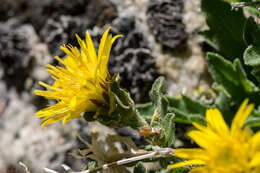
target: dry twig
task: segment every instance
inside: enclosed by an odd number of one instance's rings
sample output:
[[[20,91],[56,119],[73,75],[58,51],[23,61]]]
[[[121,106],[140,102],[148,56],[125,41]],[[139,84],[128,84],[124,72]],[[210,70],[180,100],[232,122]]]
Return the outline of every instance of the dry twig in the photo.
[[[123,159],[100,166],[100,167],[89,170],[82,171],[78,172],[71,172],[71,168],[70,167],[66,165],[62,165],[63,168],[70,173],[92,173],[109,168],[118,166],[123,165],[134,162],[142,160],[151,158],[168,157],[172,157],[174,154],[174,149],[170,148],[161,148],[157,146],[155,146],[154,148],[153,146],[153,151],[148,151],[145,154],[129,158]],[[43,169],[48,173],[59,173],[57,172],[46,168]],[[133,154],[138,152],[136,152],[136,151],[132,151]]]
[[[28,168],[24,163],[20,162],[19,161],[19,165],[24,168],[24,169],[26,173],[30,173],[29,169]]]

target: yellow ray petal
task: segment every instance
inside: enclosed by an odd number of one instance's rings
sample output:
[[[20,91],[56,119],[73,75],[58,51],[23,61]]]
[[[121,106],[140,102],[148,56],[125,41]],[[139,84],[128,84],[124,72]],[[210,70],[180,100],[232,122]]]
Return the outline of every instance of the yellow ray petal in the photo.
[[[64,65],[64,61],[60,58],[57,56],[55,56],[55,59],[63,65]]]
[[[197,131],[198,130],[193,130],[188,133],[188,136],[192,139],[200,146],[205,149],[212,148],[212,144],[216,143],[217,141],[218,143],[220,139],[219,138],[217,135],[209,130],[207,130],[206,134],[205,132]]]
[[[98,52],[98,59],[102,58],[101,57],[102,54],[103,56],[103,53],[106,42],[108,34],[111,28],[110,26],[104,33],[101,39],[101,40]]]
[[[250,143],[252,147],[252,150],[253,152],[259,150],[260,152],[260,131],[258,132],[250,139]]]
[[[91,37],[88,31],[86,33],[86,38],[87,48],[89,53],[88,54],[89,56],[87,57],[91,58],[88,60],[95,64],[97,64],[97,56],[93,42]]]
[[[167,169],[179,168],[180,167],[186,166],[197,165],[201,165],[205,164],[205,162],[200,160],[189,160],[187,161],[181,162],[173,164],[168,166]]]
[[[249,100],[247,99],[245,99],[237,112],[232,122],[231,129],[231,136],[239,136],[239,132],[240,133],[245,121],[251,113],[254,107],[254,105],[252,104],[250,104],[247,106]]]
[[[205,161],[209,159],[208,155],[207,154],[204,150],[200,149],[186,149],[178,148],[180,149],[176,149],[174,153],[175,156],[186,159],[198,160],[202,160]]]
[[[218,109],[208,109],[206,112],[206,121],[209,128],[211,128],[211,129],[219,134],[229,134],[229,129],[225,121],[224,120],[222,115]]]
[[[199,130],[204,131],[206,131],[208,128],[207,127],[195,122],[191,124],[193,125],[193,126]]]
[[[62,45],[64,46],[60,46],[60,48],[63,52],[64,50],[64,53],[71,57],[73,57],[74,56],[70,50],[69,50],[68,46]]]
[[[111,45],[119,38],[124,36],[122,35],[117,35],[113,37],[111,41]]]
[[[73,120],[71,119],[79,118],[83,118],[80,116],[80,112],[75,112],[73,113],[68,115],[64,117],[62,121],[62,125],[65,125],[67,122]]]
[[[66,114],[65,114],[60,114],[55,116],[51,118],[50,118],[47,120],[43,122],[41,126],[42,130],[44,130],[45,126],[49,125],[50,124],[55,123],[63,119],[65,115],[66,117]]]
[[[260,164],[260,151],[256,152],[258,153],[255,153],[251,161],[250,162],[250,167],[257,167],[258,166],[259,168]]]

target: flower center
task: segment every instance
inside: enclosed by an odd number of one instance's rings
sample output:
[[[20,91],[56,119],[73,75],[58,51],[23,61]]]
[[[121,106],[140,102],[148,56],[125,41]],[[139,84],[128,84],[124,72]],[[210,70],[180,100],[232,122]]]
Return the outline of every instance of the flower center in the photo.
[[[219,173],[225,172],[234,173],[245,173],[247,172],[248,164],[246,157],[243,153],[243,146],[240,145],[240,146],[241,147],[235,146],[239,144],[236,144],[232,145],[220,147],[219,146],[218,152],[215,157],[213,166],[217,169]],[[221,166],[221,167],[219,166],[220,164]]]

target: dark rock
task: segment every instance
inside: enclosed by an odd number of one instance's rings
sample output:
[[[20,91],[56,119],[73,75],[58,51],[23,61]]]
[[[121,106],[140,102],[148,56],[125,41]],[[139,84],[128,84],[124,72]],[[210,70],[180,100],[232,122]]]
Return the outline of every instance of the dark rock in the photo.
[[[10,100],[7,95],[6,93],[8,92],[5,84],[4,81],[0,80],[0,120],[3,116],[6,108],[7,107]],[[5,127],[5,123],[2,121],[0,121],[0,130],[4,128]]]
[[[101,26],[105,24],[110,22],[117,17],[117,10],[114,4],[113,4],[108,0],[58,0],[52,1],[54,0],[41,0],[43,1],[35,0],[0,0],[0,20],[4,21],[12,17],[17,16],[21,19],[30,23],[34,26],[37,32],[40,32],[42,28],[45,24],[50,18],[54,18],[55,16],[66,15],[73,17],[77,16],[81,18],[81,20],[87,23],[88,27]]]
[[[156,69],[155,64],[155,59],[151,54],[150,50],[145,48],[138,48],[134,49],[128,48],[122,54],[122,55],[111,58],[110,65],[110,70],[111,74],[119,73],[121,77],[121,86],[127,89],[131,94],[131,95],[136,102],[145,102],[149,101],[149,94],[148,94],[150,90],[154,80],[159,76],[159,74]]]
[[[24,90],[25,86],[25,82],[31,72],[33,68],[33,64],[34,58],[30,55],[31,47],[31,40],[35,35],[34,29],[31,25],[25,24],[18,20],[9,20],[4,23],[0,23],[0,62],[0,66],[4,69],[2,78],[6,83],[8,88],[13,86],[19,91]]]
[[[156,59],[153,57],[149,47],[148,46],[148,42],[143,33],[142,33],[137,29],[136,22],[134,17],[130,17],[126,18],[121,18],[113,23],[112,32],[114,34],[123,34],[124,37],[119,39],[116,44],[111,53],[111,57],[109,63],[109,69],[112,74],[119,73],[121,77],[121,86],[127,89],[130,93],[132,97],[135,101],[140,103],[150,101],[149,94],[148,94],[152,86],[153,82],[159,75],[159,74],[156,68]]]
[[[56,16],[65,15],[75,16],[82,15],[85,13],[85,9],[88,3],[88,1],[82,0],[76,0],[72,1],[68,0],[54,0],[56,1],[48,0],[43,0],[43,2],[39,2],[38,0],[33,0],[33,2],[30,1],[32,0],[27,0],[27,4],[29,4],[28,14],[29,15],[25,16],[34,26],[38,32],[40,31],[47,21],[47,20]],[[37,13],[40,17],[36,16]],[[34,10],[31,8],[35,8]]]
[[[126,49],[131,48],[147,48],[148,50],[148,42],[143,33],[138,30],[137,29],[136,22],[134,17],[123,17],[125,18],[121,18],[113,23],[112,32],[114,34],[122,34],[124,37],[118,40],[118,43],[112,51],[112,55],[117,56],[122,54]]]
[[[187,34],[185,30],[185,26],[183,23],[181,13],[182,15],[183,5],[183,0],[151,0],[148,7],[147,12],[147,16],[148,24],[150,28],[155,36],[156,41],[162,44],[162,45],[173,49],[177,47],[183,43],[187,40]]]
[[[11,7],[10,9],[10,2],[11,2],[13,1],[8,1],[0,0],[0,5],[1,3],[0,10],[0,21],[4,21],[8,19],[9,16],[13,16],[11,15],[13,12]],[[8,8],[9,10],[9,11],[7,10]]]
[[[75,37],[76,32],[80,36],[82,37],[85,33],[86,29],[87,26],[85,22],[78,17],[74,17],[61,15],[62,16],[57,16],[53,18],[48,19],[46,23],[40,32],[40,36],[43,41],[47,44],[51,54],[54,56],[59,56],[63,55],[63,53],[60,49],[60,45],[61,46],[65,44],[77,45],[77,41]]]
[[[76,0],[72,1],[68,0],[40,0],[42,1],[34,0],[0,0],[1,1],[0,12],[1,15],[0,20],[6,20],[12,17],[17,16],[20,18],[33,24],[37,31],[41,30],[42,26],[44,25],[48,18],[49,18],[53,15],[60,15],[64,14],[73,16],[76,15],[84,14],[85,12],[88,1],[84,0]]]
[[[103,26],[103,25],[111,23],[117,16],[117,11],[116,7],[111,1],[107,0],[89,0],[89,3],[87,7],[86,8],[86,14],[88,21],[88,23],[90,27],[97,26]]]
[[[54,13],[70,15],[75,16],[75,15],[79,15],[85,13],[85,9],[88,4],[89,1],[83,0],[72,0],[74,1],[68,0],[54,0],[56,1],[50,0],[45,0],[42,5],[43,9],[43,13],[45,14],[50,13]],[[37,0],[35,0],[35,3],[40,2]],[[28,0],[29,2],[31,1],[29,0]]]
[[[112,32],[113,30],[115,33],[119,33],[125,36],[126,35],[127,35],[131,32],[136,28],[136,24],[135,19],[134,17],[122,17],[124,18],[120,18],[116,20],[115,21],[113,24]]]
[[[82,3],[82,5],[85,9],[80,13],[72,13],[76,15],[67,15],[71,12],[70,8],[65,8],[64,13],[65,15],[63,15],[62,9],[58,8],[56,12],[54,10],[51,16],[46,21],[43,27],[40,31],[40,35],[43,41],[47,43],[51,53],[54,56],[58,55],[59,56],[63,54],[60,48],[61,45],[66,44],[77,45],[77,41],[75,37],[76,32],[80,36],[84,38],[85,32],[87,28],[91,28],[95,26],[102,26],[108,23],[112,22],[113,19],[117,17],[117,11],[114,5],[108,0],[91,0],[86,4]],[[81,3],[76,3],[79,5]],[[73,7],[74,10],[77,9]],[[68,13],[66,14],[66,10]]]

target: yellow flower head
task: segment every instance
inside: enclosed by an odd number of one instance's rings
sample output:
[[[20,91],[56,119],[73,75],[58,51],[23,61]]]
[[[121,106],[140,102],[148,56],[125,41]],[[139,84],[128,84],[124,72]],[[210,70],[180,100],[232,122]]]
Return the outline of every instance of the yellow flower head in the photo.
[[[52,86],[46,84],[41,81],[40,84],[49,90],[46,91],[35,90],[34,94],[45,97],[49,99],[55,99],[57,103],[37,112],[37,117],[43,118],[42,128],[47,125],[62,120],[63,124],[75,118],[80,118],[82,112],[98,112],[99,107],[108,105],[108,86],[111,79],[108,70],[107,65],[111,48],[114,41],[123,35],[117,35],[113,37],[110,35],[108,36],[110,28],[104,32],[100,44],[98,53],[97,55],[90,34],[86,31],[86,42],[80,39],[78,35],[76,35],[79,44],[81,48],[81,50],[73,46],[62,46],[61,48],[68,56],[63,60],[58,57],[54,57],[65,67],[57,66],[47,65],[47,71],[53,76],[51,76],[55,81]]]
[[[192,123],[198,130],[193,130],[187,135],[194,140],[201,148],[191,149],[176,149],[174,154],[178,157],[186,159],[190,159],[189,160],[171,165],[167,168],[175,168],[190,165],[198,165],[189,172],[196,173],[260,173],[260,132],[253,134],[248,127],[243,128],[244,123],[252,111],[254,106],[252,104],[248,105],[248,100],[245,100],[240,107],[235,116],[232,123],[231,128],[228,127],[218,109],[211,109],[207,110],[206,114],[206,118],[207,126],[203,126],[196,123]]]

